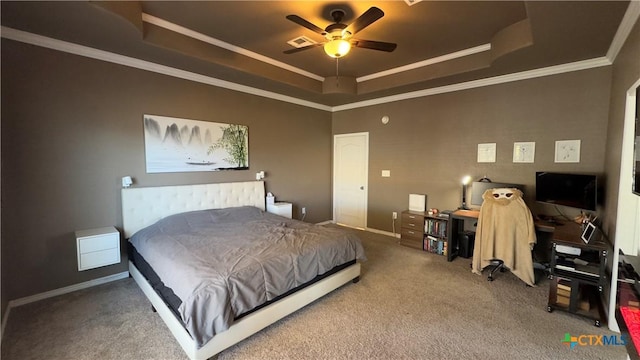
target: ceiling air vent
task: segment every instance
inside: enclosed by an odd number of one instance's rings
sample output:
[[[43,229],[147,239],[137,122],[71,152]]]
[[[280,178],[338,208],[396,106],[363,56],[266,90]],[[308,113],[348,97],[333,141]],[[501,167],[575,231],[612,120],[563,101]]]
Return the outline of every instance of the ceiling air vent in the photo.
[[[299,48],[304,47],[310,45],[316,44],[317,42],[305,36],[301,36],[288,41],[287,42],[287,43],[294,47]]]

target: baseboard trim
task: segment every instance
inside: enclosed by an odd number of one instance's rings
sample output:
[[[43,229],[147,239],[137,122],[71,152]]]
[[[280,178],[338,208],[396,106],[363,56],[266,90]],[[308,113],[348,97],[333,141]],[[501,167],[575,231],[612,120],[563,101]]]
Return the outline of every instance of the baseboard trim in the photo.
[[[400,234],[376,229],[367,227],[364,227],[366,228],[360,230],[384,235],[389,236],[396,238],[400,238]],[[318,223],[318,225],[332,224],[336,224],[337,223],[333,220],[329,220],[321,223]],[[340,225],[343,226],[345,225]]]
[[[0,331],[0,341],[1,341],[12,308],[64,294],[83,289],[107,283],[126,278],[129,276],[129,271],[123,272],[96,279],[49,291],[9,301],[6,312],[2,320]]]
[[[376,229],[372,228],[366,228],[365,231],[389,236],[397,238],[400,238],[400,234],[386,231]]]
[[[87,288],[107,283],[126,278],[129,276],[129,271],[123,272],[96,279],[49,291],[14,300],[9,301],[8,308],[16,307],[49,298]]]

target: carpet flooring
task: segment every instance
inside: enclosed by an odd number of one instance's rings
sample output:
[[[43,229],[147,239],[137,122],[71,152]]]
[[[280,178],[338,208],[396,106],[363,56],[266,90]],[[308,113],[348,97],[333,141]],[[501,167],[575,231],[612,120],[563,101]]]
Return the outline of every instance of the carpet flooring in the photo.
[[[625,346],[599,345],[570,347],[562,342],[567,332],[571,335],[620,335],[607,330],[605,321],[602,328],[594,327],[593,321],[558,311],[547,313],[548,279],[542,278],[536,287],[528,287],[509,272],[498,273],[493,283],[470,272],[470,259],[458,258],[448,263],[443,256],[426,253],[399,245],[396,238],[373,233],[350,230],[358,233],[362,240],[368,259],[362,266],[361,282],[354,284],[350,283],[219,354],[219,359],[538,359],[626,359]],[[25,359],[187,359],[182,350],[133,280],[129,278],[25,305],[12,309],[2,340],[2,360]]]

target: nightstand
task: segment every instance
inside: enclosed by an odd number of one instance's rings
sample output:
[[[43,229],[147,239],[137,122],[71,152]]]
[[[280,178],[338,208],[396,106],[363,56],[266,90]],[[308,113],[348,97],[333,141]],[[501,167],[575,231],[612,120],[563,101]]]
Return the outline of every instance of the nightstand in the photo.
[[[75,235],[77,243],[78,271],[82,271],[104,266],[120,263],[121,259],[120,252],[120,234],[113,226],[100,228],[75,231]]]
[[[276,202],[272,204],[267,204],[267,212],[289,218],[292,218],[292,205],[291,203],[283,202]]]

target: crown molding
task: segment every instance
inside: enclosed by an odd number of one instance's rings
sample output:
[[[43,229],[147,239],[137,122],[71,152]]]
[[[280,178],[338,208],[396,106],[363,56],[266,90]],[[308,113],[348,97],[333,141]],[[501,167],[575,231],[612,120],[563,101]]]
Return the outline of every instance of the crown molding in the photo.
[[[447,61],[491,50],[491,44],[484,44],[482,45],[448,54],[406,65],[375,73],[356,78],[356,82],[362,82],[398,73],[432,65],[438,63]]]
[[[411,92],[347,104],[333,107],[304,100],[227,81],[134,58],[43,36],[2,26],[0,30],[1,37],[16,41],[95,59],[161,74],[267,98],[299,105],[330,112],[335,112],[398,101],[458,91],[547,76],[611,65],[612,63],[607,57],[603,57],[505,75]]]
[[[618,28],[607,53],[606,57],[613,63],[619,52],[620,51],[634,26],[640,17],[640,1],[636,0],[632,0],[629,4],[624,16]]]
[[[332,111],[330,106],[320,104],[272,92],[234,83],[216,78],[142,60],[93,48],[43,36],[2,26],[0,29],[0,37],[12,40],[85,57],[95,59],[152,72],[201,83],[236,91],[272,99],[317,109],[327,111]]]
[[[176,24],[154,16],[144,13],[143,12],[142,17],[143,21],[163,28],[197,40],[199,40],[218,47],[223,48],[268,64],[302,75],[318,81],[323,82],[326,78],[290,65],[237,46],[231,44]]]
[[[368,100],[339,106],[332,107],[332,112],[336,112],[375,105],[446,93],[488,86],[541,77],[548,76],[606,66],[613,64],[605,57],[591,59],[586,60],[516,73],[477,80],[422,90]]]

